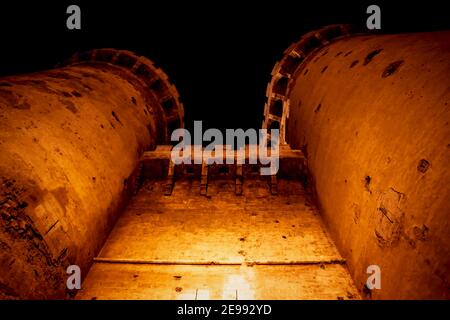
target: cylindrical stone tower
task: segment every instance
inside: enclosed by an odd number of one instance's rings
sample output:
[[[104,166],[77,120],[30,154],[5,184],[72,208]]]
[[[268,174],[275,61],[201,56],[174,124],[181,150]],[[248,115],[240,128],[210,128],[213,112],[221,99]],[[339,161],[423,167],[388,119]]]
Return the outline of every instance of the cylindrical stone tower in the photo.
[[[136,170],[141,153],[167,141],[171,131],[183,125],[183,105],[179,102],[177,90],[168,82],[166,74],[153,66],[151,61],[127,51],[100,49],[76,55],[60,68],[49,71],[0,79],[0,299],[29,298],[65,298],[68,265],[78,265],[84,275],[98,252],[121,210],[135,186]]]
[[[388,35],[352,34],[348,25],[334,25],[309,33],[288,48],[283,58],[274,68],[268,90],[264,127],[280,128],[284,139],[293,148],[301,148],[307,157],[310,178],[320,209],[341,252],[345,257],[357,286],[368,297],[385,299],[394,298],[450,298],[450,166],[450,32],[440,32]],[[381,273],[381,290],[368,290],[365,283],[372,271],[368,272],[368,266],[379,266]]]

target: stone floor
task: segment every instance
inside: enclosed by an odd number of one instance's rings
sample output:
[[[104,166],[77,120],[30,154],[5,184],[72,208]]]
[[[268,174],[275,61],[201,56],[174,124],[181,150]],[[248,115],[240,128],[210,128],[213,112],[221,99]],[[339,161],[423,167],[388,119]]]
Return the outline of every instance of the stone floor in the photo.
[[[164,196],[163,181],[146,182],[117,223],[87,276],[77,296],[78,299],[359,299],[358,294],[347,271],[344,261],[326,232],[316,208],[308,201],[304,190],[298,182],[282,180],[278,181],[278,195],[271,195],[266,182],[259,180],[244,180],[243,196],[235,196],[234,183],[226,180],[213,181],[208,187],[208,196],[201,196],[199,182],[195,180],[176,181],[172,196]]]

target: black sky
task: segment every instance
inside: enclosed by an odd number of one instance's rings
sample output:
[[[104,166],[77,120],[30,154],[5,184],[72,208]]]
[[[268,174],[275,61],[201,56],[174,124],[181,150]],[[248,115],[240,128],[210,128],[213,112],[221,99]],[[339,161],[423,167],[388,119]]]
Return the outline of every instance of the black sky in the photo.
[[[445,9],[445,1],[358,1],[320,1],[306,5],[306,1],[242,1],[169,0],[87,1],[15,1],[11,3],[0,3],[1,48],[0,53],[0,75],[23,73],[52,68],[57,63],[69,57],[72,53],[95,48],[108,47],[131,50],[148,57],[165,70],[178,89],[185,106],[187,127],[195,120],[204,120],[204,127],[231,128],[248,128],[261,126],[266,87],[273,66],[287,47],[304,33],[328,24],[339,23],[351,23],[363,29],[367,18],[366,9],[369,4],[378,4],[382,11],[382,31],[386,33],[424,31],[450,29],[450,11]],[[82,31],[69,31],[66,27],[66,7],[71,4],[78,4],[82,11]]]

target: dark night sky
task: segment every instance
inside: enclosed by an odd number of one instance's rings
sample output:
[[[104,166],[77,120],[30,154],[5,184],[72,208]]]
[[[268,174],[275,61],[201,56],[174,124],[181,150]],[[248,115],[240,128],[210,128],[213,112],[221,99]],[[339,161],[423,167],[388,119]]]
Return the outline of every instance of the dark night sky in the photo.
[[[12,4],[0,3],[1,48],[0,53],[0,75],[16,74],[51,68],[75,52],[94,48],[109,47],[131,50],[148,57],[165,70],[178,89],[185,106],[187,127],[195,120],[204,120],[204,127],[231,128],[259,127],[262,120],[266,86],[273,66],[287,47],[304,33],[331,23],[351,23],[364,28],[367,16],[366,9],[369,4],[379,4],[382,11],[382,31],[386,33],[450,29],[450,11],[445,10],[445,1],[356,1],[314,1],[315,5],[305,5],[306,1],[240,1],[170,0],[86,1],[73,0],[69,1],[16,1]],[[66,29],[66,7],[71,4],[79,4],[82,11],[82,31],[70,31]]]

